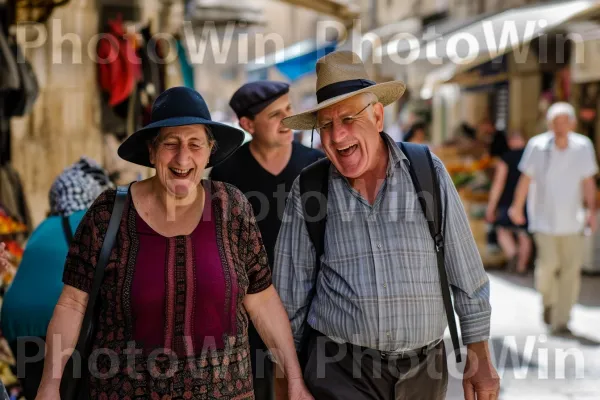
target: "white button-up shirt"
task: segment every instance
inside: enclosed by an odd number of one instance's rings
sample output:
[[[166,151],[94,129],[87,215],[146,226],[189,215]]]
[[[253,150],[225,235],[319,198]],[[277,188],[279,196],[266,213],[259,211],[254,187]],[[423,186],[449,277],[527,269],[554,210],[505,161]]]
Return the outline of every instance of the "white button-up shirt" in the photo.
[[[590,139],[583,135],[572,132],[568,134],[568,146],[564,149],[558,149],[554,143],[554,132],[546,132],[530,139],[519,165],[520,171],[530,177],[532,181],[527,202],[527,208],[530,231],[553,235],[567,235],[580,233],[584,230],[585,216],[582,180],[594,176],[598,171],[594,148]]]

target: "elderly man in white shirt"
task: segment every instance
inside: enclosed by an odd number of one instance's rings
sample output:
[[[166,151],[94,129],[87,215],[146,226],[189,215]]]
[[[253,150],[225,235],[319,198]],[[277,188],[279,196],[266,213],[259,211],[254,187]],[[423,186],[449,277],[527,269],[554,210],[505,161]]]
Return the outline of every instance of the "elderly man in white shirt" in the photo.
[[[524,210],[526,197],[530,231],[534,234],[537,251],[535,279],[537,290],[542,294],[544,309],[544,322],[549,325],[553,334],[569,334],[568,324],[572,307],[577,301],[580,289],[581,269],[583,262],[584,230],[587,226],[593,233],[596,229],[596,189],[595,176],[598,170],[594,148],[589,138],[572,131],[576,123],[575,111],[570,104],[560,102],[551,106],[547,113],[549,131],[534,137],[529,141],[519,165],[522,174],[517,187],[509,214],[514,223],[521,224],[525,221]]]

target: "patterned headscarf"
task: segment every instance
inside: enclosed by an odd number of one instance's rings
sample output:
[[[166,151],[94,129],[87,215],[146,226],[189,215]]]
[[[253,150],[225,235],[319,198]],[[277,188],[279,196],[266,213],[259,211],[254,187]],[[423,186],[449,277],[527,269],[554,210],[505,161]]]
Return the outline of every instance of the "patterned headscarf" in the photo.
[[[79,211],[89,208],[96,198],[105,190],[113,187],[106,171],[102,168],[94,161],[83,156],[79,161],[64,170],[56,179],[51,187],[49,195],[51,214],[56,215],[67,216]]]

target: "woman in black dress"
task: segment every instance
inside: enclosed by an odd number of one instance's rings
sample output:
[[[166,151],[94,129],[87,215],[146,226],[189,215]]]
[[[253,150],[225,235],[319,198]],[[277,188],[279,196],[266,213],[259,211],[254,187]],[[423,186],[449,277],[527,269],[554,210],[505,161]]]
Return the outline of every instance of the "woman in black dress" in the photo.
[[[515,132],[510,135],[508,139],[509,150],[501,155],[497,163],[486,215],[487,221],[495,225],[498,243],[508,259],[507,268],[521,274],[527,273],[527,269],[532,249],[532,242],[527,230],[527,223],[520,226],[514,225],[508,216],[508,209],[512,201],[515,189],[519,180],[520,174],[518,166],[524,151],[525,141],[519,132]]]

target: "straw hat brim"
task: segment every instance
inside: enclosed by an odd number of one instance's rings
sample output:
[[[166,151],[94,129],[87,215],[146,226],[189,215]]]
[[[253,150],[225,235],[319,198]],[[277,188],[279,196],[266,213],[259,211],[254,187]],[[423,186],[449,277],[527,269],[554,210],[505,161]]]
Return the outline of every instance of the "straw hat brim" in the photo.
[[[379,102],[386,106],[398,100],[404,94],[406,87],[402,81],[391,81],[378,84],[355,91],[334,97],[320,103],[316,107],[295,115],[283,119],[283,124],[290,129],[301,130],[311,130],[316,128],[316,112],[325,108],[362,93],[372,93],[377,97]]]

